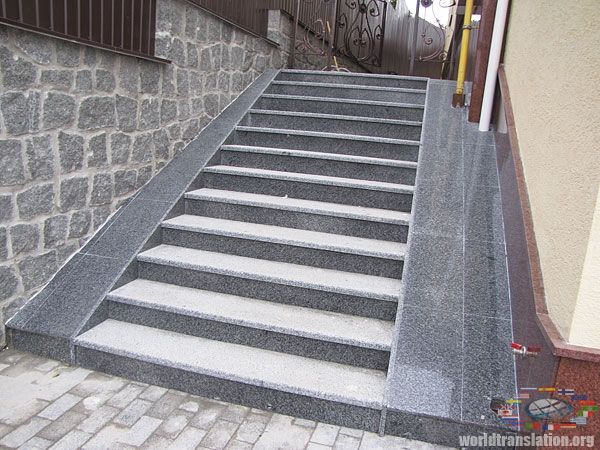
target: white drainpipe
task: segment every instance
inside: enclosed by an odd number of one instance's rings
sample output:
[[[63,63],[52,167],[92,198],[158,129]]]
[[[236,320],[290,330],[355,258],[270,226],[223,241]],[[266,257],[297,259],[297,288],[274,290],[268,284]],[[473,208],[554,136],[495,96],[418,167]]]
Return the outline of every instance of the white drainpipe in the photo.
[[[492,37],[490,52],[488,63],[485,86],[479,125],[479,131],[489,131],[494,99],[496,83],[502,49],[505,26],[509,3],[509,0],[499,0],[497,6]]]

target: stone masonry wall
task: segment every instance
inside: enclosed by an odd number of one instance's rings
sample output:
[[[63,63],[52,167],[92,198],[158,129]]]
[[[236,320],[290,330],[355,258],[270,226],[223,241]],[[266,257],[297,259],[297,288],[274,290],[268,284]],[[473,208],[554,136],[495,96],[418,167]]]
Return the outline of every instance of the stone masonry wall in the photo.
[[[27,300],[44,286],[60,267],[115,211],[156,173],[233,99],[267,68],[281,68],[287,64],[288,52],[232,26],[182,0],[159,0],[157,15],[156,55],[171,60],[172,64],[155,63],[0,25],[0,347],[4,344],[4,323]]]

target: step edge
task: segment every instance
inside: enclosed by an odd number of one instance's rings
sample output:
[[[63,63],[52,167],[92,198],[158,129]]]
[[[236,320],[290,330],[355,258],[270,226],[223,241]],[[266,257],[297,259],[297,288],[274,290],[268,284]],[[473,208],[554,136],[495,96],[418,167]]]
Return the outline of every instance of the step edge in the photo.
[[[422,127],[423,122],[419,121],[396,119],[375,118],[364,116],[354,116],[306,112],[279,110],[271,110],[251,108],[246,114],[272,115],[287,116],[293,117],[314,118],[329,120],[336,120],[360,122],[375,123],[380,123],[388,125],[402,125],[407,126]]]
[[[331,97],[321,97],[298,95],[263,93],[259,98],[281,99],[286,100],[314,101],[317,102],[342,103],[373,106],[378,106],[400,108],[425,109],[425,104],[409,103],[396,103],[373,100],[351,99]]]
[[[401,88],[395,87],[387,87],[363,85],[355,84],[356,85],[349,84],[329,83],[309,82],[295,81],[273,80],[270,85],[271,86],[275,85],[309,87],[322,87],[346,89],[362,90],[382,92],[412,93],[425,95],[428,89]]]
[[[383,74],[365,73],[347,72],[321,71],[298,69],[282,69],[279,71],[283,73],[287,73],[310,74],[315,74],[321,76],[338,76],[338,75],[350,77],[363,77],[377,79],[377,78],[388,79],[411,80],[428,82],[429,78],[427,77],[400,75]]]

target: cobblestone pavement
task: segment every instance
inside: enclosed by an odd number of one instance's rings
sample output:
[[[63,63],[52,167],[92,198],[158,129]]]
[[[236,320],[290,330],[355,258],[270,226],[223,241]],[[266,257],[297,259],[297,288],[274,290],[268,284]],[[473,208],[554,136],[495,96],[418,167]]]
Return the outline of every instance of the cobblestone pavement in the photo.
[[[205,398],[66,365],[59,362],[8,349],[0,353],[0,448],[45,449],[174,449],[322,449],[441,449],[441,447],[391,436],[381,438],[375,434],[291,417]]]

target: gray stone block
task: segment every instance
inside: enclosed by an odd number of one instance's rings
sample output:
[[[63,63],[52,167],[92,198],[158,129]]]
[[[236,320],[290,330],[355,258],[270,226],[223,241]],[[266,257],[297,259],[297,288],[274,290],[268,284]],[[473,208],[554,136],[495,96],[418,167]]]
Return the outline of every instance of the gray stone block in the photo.
[[[92,72],[86,69],[78,71],[76,76],[75,83],[75,90],[78,92],[91,92],[93,87],[92,78]]]
[[[161,103],[160,112],[160,122],[163,126],[168,123],[171,122],[177,118],[177,102],[173,100],[163,99]]]
[[[187,64],[189,67],[196,68],[198,65],[199,60],[197,47],[194,43],[188,42],[187,45]]]
[[[163,79],[162,82],[162,92],[163,96],[166,95],[172,95],[176,92],[174,81],[174,70],[175,70],[173,65],[162,66]]]
[[[204,107],[207,115],[212,118],[216,117],[219,113],[219,96],[216,94],[208,94],[204,96]]]
[[[61,215],[49,218],[44,221],[44,246],[46,249],[55,247],[64,244],[67,236],[69,221],[67,215]]]
[[[197,119],[193,119],[186,122],[183,129],[182,138],[188,140],[195,138],[198,133],[199,133],[200,129],[199,123]]]
[[[70,220],[69,229],[69,233],[68,235],[69,239],[74,238],[82,237],[86,235],[90,228],[92,220],[92,215],[90,210],[82,210],[80,211],[75,211],[72,215]]]
[[[76,102],[74,98],[66,94],[50,92],[45,98],[43,106],[44,111],[43,116],[43,121],[44,129],[49,129],[66,126],[72,123],[75,118]]]
[[[0,260],[5,260],[9,257],[8,240],[8,236],[7,229],[4,227],[0,227]]]
[[[66,90],[70,89],[73,84],[74,79],[74,75],[72,71],[68,70],[56,70],[53,69],[49,70],[43,70],[41,74],[40,80],[41,84],[52,87],[55,89],[62,89]]]
[[[118,83],[120,88],[132,94],[137,94],[139,90],[138,88],[139,80],[139,67],[137,59],[127,56],[120,56],[119,59],[120,62],[119,77]]]
[[[96,89],[102,91],[110,93],[114,91],[116,84],[115,76],[110,71],[102,69],[97,69],[95,73],[95,85]]]
[[[62,173],[68,173],[74,171],[79,170],[83,167],[84,149],[84,140],[82,136],[66,133],[61,131],[58,136],[60,165]]]
[[[5,195],[0,195],[0,223],[8,222],[13,219],[14,213],[14,209],[12,199],[12,195],[7,194]]]
[[[169,135],[165,129],[161,129],[153,132],[154,148],[154,152],[155,158],[161,160],[165,160],[169,159],[169,146],[170,144],[169,139]]]
[[[185,46],[183,42],[179,38],[174,38],[171,43],[169,56],[174,64],[179,65],[177,66],[183,67],[186,65]]]
[[[92,210],[93,229],[96,230],[105,223],[107,219],[108,219],[112,212],[110,206],[100,206]]]
[[[177,92],[179,96],[187,96],[189,93],[189,82],[188,71],[185,69],[178,68],[176,72],[177,82]]]
[[[63,40],[56,40],[55,44],[56,50],[56,55],[57,63],[63,66],[68,67],[75,67],[79,66],[81,59],[81,53],[82,45]]]
[[[189,85],[190,93],[192,94],[201,92],[203,84],[203,78],[201,73],[195,70],[190,70],[189,73]]]
[[[6,129],[9,134],[18,135],[37,130],[39,126],[40,93],[30,93],[26,96],[20,92],[8,92],[0,96],[0,108],[2,112]]]
[[[34,61],[41,64],[48,64],[51,62],[53,51],[53,41],[43,36],[23,30],[16,30],[15,32],[14,41],[17,47]]]
[[[176,123],[170,126],[169,126],[168,130],[170,138],[173,142],[181,138],[181,127],[179,123]]]
[[[158,94],[160,86],[160,66],[155,63],[147,61],[140,61],[140,84],[141,92],[145,94]]]
[[[210,48],[205,48],[201,51],[200,58],[200,70],[203,71],[207,71],[212,70],[212,64],[211,53]]]
[[[25,173],[21,148],[21,142],[18,140],[2,140],[0,143],[0,185],[5,186],[21,184],[25,181]]]
[[[54,175],[54,152],[53,152],[51,139],[49,135],[43,135],[41,136],[35,136],[27,141],[26,149],[26,153],[29,171],[33,179],[38,179],[43,180],[52,178]]]
[[[5,47],[0,47],[0,72],[2,73],[4,88],[25,88],[35,83],[37,76],[37,69],[34,64],[21,57],[16,55],[7,48]]]
[[[137,111],[138,105],[136,100],[124,96],[116,95],[116,107],[118,123],[118,129],[124,131],[134,131],[137,126]]]
[[[131,157],[132,161],[137,162],[148,162],[152,160],[153,152],[153,139],[151,133],[146,133],[136,136],[133,146],[133,149]]]
[[[213,72],[206,75],[204,85],[204,91],[212,91],[216,90],[217,82],[217,74]]]
[[[79,177],[75,178],[65,179],[61,181],[60,190],[60,210],[64,212],[70,210],[85,208],[88,190],[88,177]]]
[[[160,104],[158,99],[144,99],[141,106],[140,122],[139,129],[142,130],[155,129],[159,127],[160,120],[159,119],[159,106]]]
[[[96,64],[98,50],[95,48],[84,46],[83,55],[83,63],[88,66],[92,66]]]
[[[9,231],[11,242],[11,247],[13,256],[17,256],[23,253],[28,253],[37,249],[39,241],[40,231],[38,224],[18,224],[11,227]]]
[[[113,195],[113,188],[112,173],[101,173],[94,176],[92,189],[90,201],[90,205],[98,206],[107,204],[111,203]]]
[[[78,125],[80,129],[94,129],[111,127],[115,126],[116,121],[115,116],[115,97],[89,97],[82,100],[79,109],[79,121]]]
[[[191,113],[191,109],[189,100],[185,99],[184,100],[180,100],[178,103],[179,115],[179,121],[184,120],[190,117]]]
[[[111,135],[111,160],[112,164],[125,164],[128,162],[130,153],[131,145],[131,136],[121,133],[115,133]]]
[[[151,179],[153,171],[152,166],[145,166],[138,170],[138,173],[136,181],[136,189],[140,188],[143,186]]]
[[[133,192],[135,188],[137,172],[134,170],[121,170],[115,172],[114,177],[114,184],[115,196],[119,197],[127,194]]]
[[[53,209],[55,196],[54,191],[54,185],[51,183],[33,186],[18,194],[17,195],[17,204],[19,212],[19,216],[21,219],[28,220],[37,216],[50,213]]]
[[[57,268],[57,259],[55,251],[51,251],[41,255],[29,257],[25,259],[18,264],[20,274],[23,286],[26,291],[42,286],[45,283],[56,273]]]
[[[0,300],[5,300],[11,297],[17,293],[19,281],[16,274],[14,269],[12,267],[4,266],[0,266]]]
[[[96,135],[90,138],[88,145],[87,166],[90,167],[100,167],[108,165],[107,146],[107,133],[101,133],[103,134]]]

